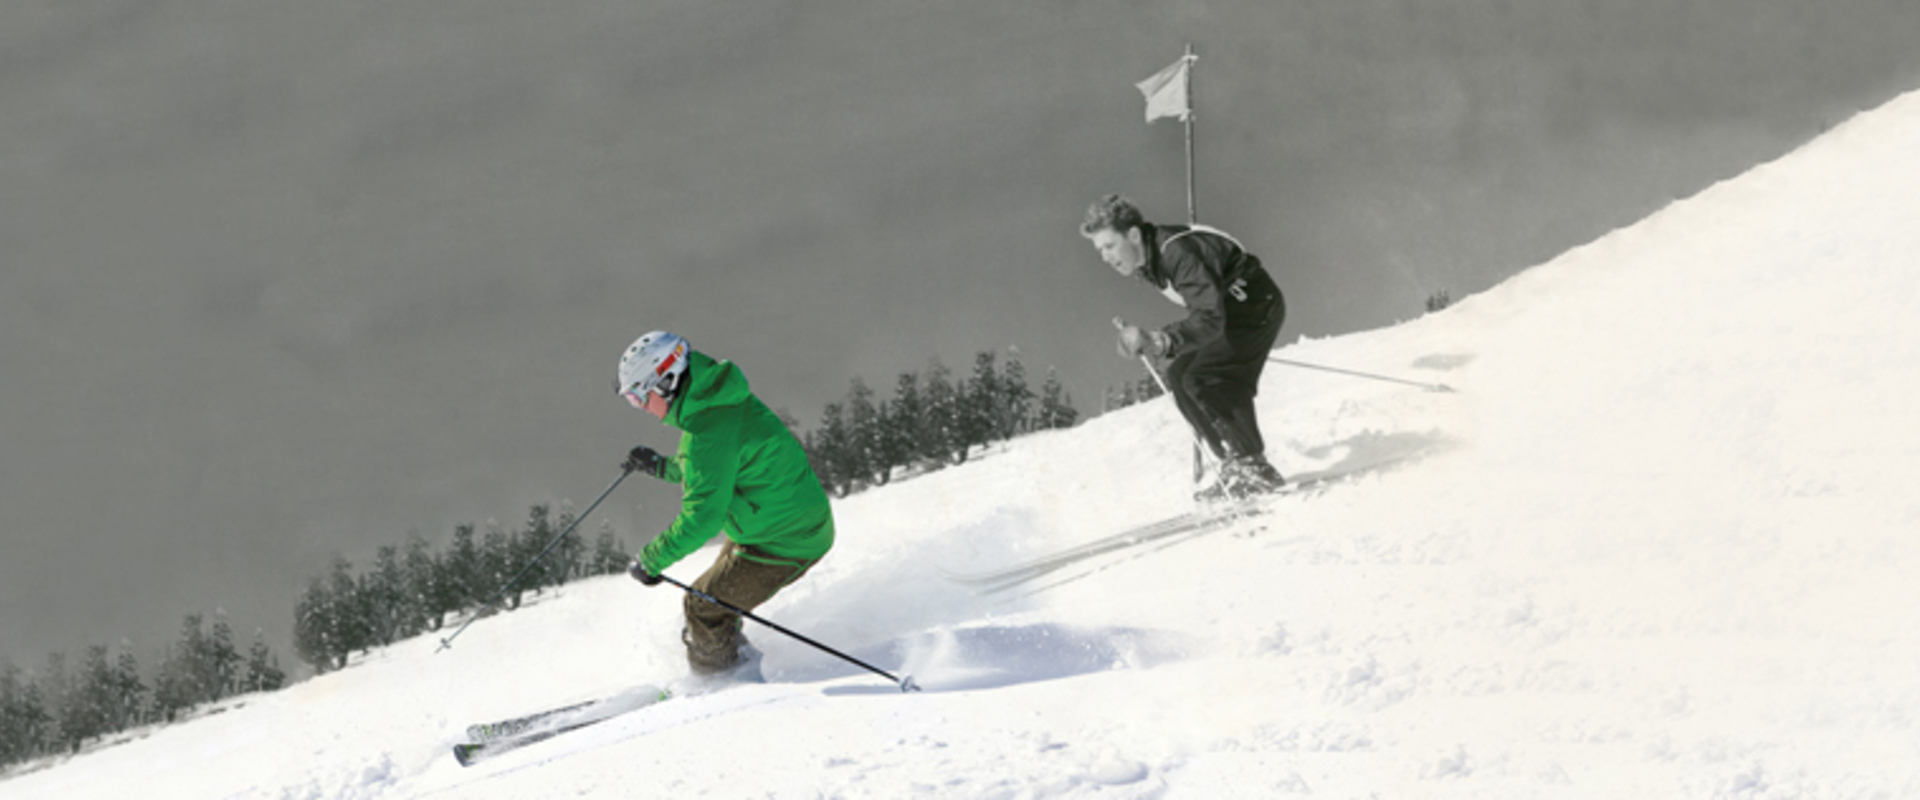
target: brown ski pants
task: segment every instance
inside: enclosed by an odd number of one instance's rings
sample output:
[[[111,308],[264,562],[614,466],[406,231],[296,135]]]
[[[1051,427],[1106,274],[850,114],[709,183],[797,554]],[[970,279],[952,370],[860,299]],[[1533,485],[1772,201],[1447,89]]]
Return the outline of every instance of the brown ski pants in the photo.
[[[807,572],[815,562],[801,562],[773,557],[751,546],[744,546],[727,539],[713,565],[692,584],[693,588],[750,612]],[[740,649],[746,643],[740,616],[689,592],[683,604],[687,623],[683,636],[692,672],[703,675],[723,672],[737,666],[741,659]]]

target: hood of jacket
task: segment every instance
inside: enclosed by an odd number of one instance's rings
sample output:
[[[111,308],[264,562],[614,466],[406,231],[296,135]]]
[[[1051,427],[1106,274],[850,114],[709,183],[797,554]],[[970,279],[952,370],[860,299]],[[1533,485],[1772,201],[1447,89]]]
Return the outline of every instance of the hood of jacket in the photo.
[[[717,361],[697,350],[690,350],[688,358],[688,386],[674,402],[663,422],[684,431],[702,414],[714,408],[741,404],[752,396],[747,379],[731,361]]]

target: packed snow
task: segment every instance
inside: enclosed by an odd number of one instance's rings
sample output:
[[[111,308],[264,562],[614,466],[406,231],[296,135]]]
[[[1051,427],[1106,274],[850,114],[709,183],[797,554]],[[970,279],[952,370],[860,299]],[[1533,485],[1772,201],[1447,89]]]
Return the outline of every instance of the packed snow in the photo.
[[[1158,400],[1014,443],[966,464],[837,501],[840,543],[823,564],[760,611],[767,617],[919,683],[911,695],[867,671],[750,623],[769,682],[679,698],[463,768],[449,754],[465,726],[681,676],[680,593],[613,577],[579,583],[473,626],[444,653],[433,635],[374,653],[344,670],[0,780],[5,798],[140,797],[1068,797],[1825,798],[1920,797],[1920,468],[1920,424],[1909,397],[1920,374],[1920,233],[1911,199],[1920,193],[1920,94],[1857,117],[1807,146],[1439,312],[1383,330],[1284,346],[1276,357],[1446,385],[1450,392],[1273,364],[1259,400],[1273,460],[1286,473],[1349,472],[1344,479],[1267,502],[1266,512],[1214,531],[1168,537],[1085,560],[1002,592],[984,593],[942,575],[992,570],[1188,510],[1189,437],[1169,402]],[[710,554],[678,567],[691,579]]]

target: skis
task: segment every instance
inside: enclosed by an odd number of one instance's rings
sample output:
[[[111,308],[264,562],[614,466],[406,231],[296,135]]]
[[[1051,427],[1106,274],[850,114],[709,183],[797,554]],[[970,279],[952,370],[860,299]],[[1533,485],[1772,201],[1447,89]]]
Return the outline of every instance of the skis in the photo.
[[[1271,513],[1270,502],[1278,498],[1307,492],[1359,473],[1381,468],[1400,459],[1357,467],[1332,469],[1298,475],[1276,492],[1213,505],[1124,530],[1102,538],[992,571],[964,574],[941,571],[945,579],[979,588],[982,593],[991,594],[1009,590],[1052,572],[1101,555],[1180,535],[1199,535],[1212,532],[1246,519]]]
[[[1052,553],[1000,569],[981,573],[957,574],[942,570],[943,576],[952,581],[977,587],[985,594],[1000,592],[1093,557],[1182,534],[1210,532],[1242,519],[1264,513],[1257,500],[1248,499],[1212,508],[1189,512],[1129,529],[1077,546]]]
[[[468,726],[466,733],[471,742],[453,745],[453,755],[462,766],[470,766],[481,759],[522,747],[582,728],[655,704],[672,696],[669,690],[649,685],[640,687],[603,699],[573,704],[522,716]]]

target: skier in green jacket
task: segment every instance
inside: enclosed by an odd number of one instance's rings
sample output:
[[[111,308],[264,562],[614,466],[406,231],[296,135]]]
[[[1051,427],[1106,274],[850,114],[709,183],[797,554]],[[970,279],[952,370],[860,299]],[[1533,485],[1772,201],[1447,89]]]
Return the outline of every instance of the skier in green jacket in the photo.
[[[662,572],[724,531],[726,539],[716,560],[691,587],[749,612],[808,571],[833,546],[834,526],[828,497],[811,468],[803,448],[779,417],[753,395],[739,368],[691,349],[684,337],[658,330],[637,339],[620,360],[616,389],[630,403],[682,432],[677,455],[669,457],[643,445],[633,448],[623,466],[684,487],[680,512],[670,526],[644,547],[628,569],[632,577],[649,586],[660,584]],[[689,593],[685,600],[686,628],[682,631],[690,667],[696,675],[757,672],[757,652],[745,640],[738,615]]]

